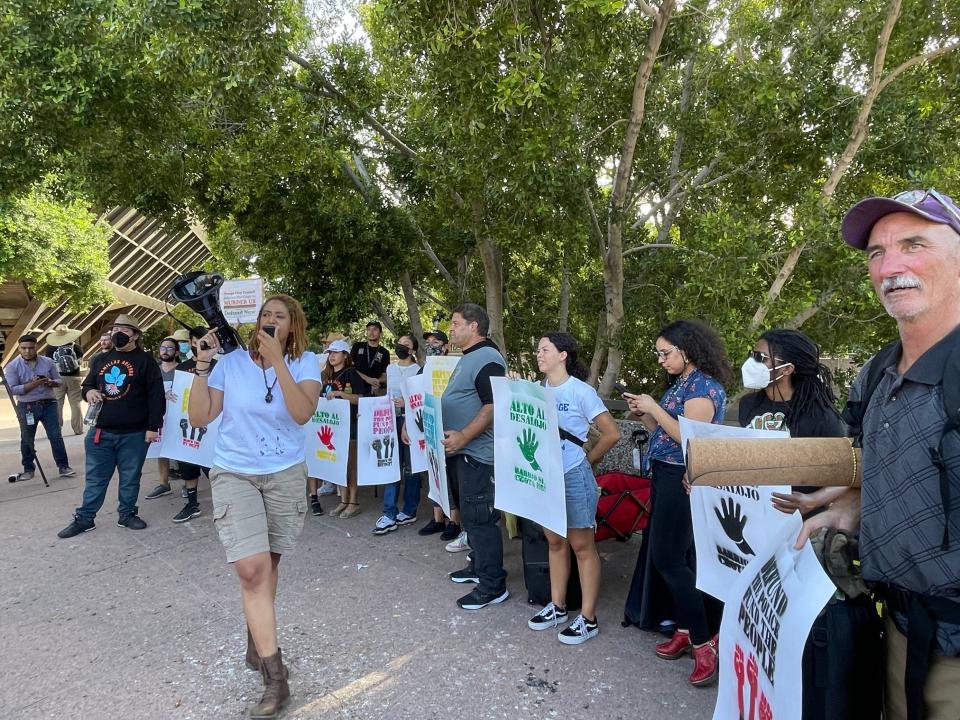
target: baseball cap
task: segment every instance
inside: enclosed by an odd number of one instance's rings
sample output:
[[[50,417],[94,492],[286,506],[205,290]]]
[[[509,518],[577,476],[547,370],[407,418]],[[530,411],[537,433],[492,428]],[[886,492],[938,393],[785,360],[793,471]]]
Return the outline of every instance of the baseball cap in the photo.
[[[447,336],[443,331],[439,330],[433,330],[424,333],[423,339],[426,340],[432,337],[435,337],[445,344],[449,344],[449,340]]]
[[[335,340],[329,344],[326,350],[328,352],[343,352],[348,353],[350,352],[350,348],[346,341],[342,340]]]
[[[873,226],[882,218],[891,213],[906,212],[935,223],[948,225],[960,236],[960,209],[950,197],[932,189],[926,190],[915,190],[907,191],[891,197],[872,197],[860,201],[847,212],[841,223],[841,234],[845,242],[855,248],[864,250],[867,246]]]

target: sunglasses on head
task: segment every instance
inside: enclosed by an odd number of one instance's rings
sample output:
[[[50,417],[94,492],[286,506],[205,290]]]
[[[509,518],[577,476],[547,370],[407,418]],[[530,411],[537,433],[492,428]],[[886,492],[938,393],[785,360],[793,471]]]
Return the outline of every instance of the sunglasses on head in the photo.
[[[921,205],[928,197],[933,199],[960,225],[960,216],[947,199],[932,187],[927,190],[917,190],[907,191],[894,196],[893,200],[914,206]]]

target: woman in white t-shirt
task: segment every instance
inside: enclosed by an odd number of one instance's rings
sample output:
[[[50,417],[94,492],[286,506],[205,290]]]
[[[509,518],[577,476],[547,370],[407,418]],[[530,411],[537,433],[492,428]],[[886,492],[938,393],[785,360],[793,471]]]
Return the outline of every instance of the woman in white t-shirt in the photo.
[[[222,414],[215,450],[214,466],[210,473],[214,522],[222,543],[240,581],[242,602],[248,628],[247,667],[261,671],[266,689],[259,704],[251,710],[251,717],[274,717],[289,696],[286,671],[278,645],[275,605],[280,557],[293,549],[308,510],[304,492],[306,475],[304,425],[314,414],[321,389],[319,365],[315,354],[307,351],[306,320],[300,303],[285,294],[269,298],[261,308],[248,353],[238,349],[222,357],[211,372],[210,363],[220,347],[214,330],[203,338],[187,407],[191,425],[204,428]]]
[[[570,572],[570,547],[576,555],[582,590],[581,614],[557,635],[564,644],[580,644],[595,636],[599,631],[595,610],[599,595],[601,566],[594,539],[594,530],[598,493],[591,463],[597,462],[620,438],[619,428],[594,389],[583,381],[588,373],[577,357],[578,349],[575,339],[567,333],[551,332],[540,338],[536,355],[539,368],[546,376],[545,385],[553,389],[556,399],[563,457],[568,530],[566,539],[544,528],[549,547],[551,602],[527,622],[533,630],[545,630],[555,627],[567,617],[565,594]],[[588,454],[583,449],[591,422],[595,424],[602,434]]]

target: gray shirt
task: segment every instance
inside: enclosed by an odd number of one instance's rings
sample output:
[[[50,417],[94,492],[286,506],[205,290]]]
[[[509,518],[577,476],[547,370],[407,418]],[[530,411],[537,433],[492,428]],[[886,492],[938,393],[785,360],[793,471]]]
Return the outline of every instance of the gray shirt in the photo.
[[[960,432],[951,432],[944,440],[944,454],[950,472],[951,504],[950,548],[941,550],[945,517],[939,486],[939,473],[931,460],[930,449],[938,446],[946,418],[942,395],[943,369],[952,348],[960,345],[960,327],[922,355],[902,376],[897,374],[896,363],[886,369],[869,402],[863,421],[863,469],[860,552],[864,579],[888,583],[913,592],[960,600]],[[939,623],[937,637],[940,655],[960,656],[960,626]],[[869,367],[869,362],[855,380],[850,397],[854,401],[861,399]],[[897,627],[906,632],[906,618],[896,614]]]
[[[492,341],[485,341],[468,349],[456,366],[441,399],[441,406],[444,430],[461,430],[473,420],[485,405],[492,403],[491,376],[505,376],[506,366],[503,358]],[[494,450],[492,425],[464,446],[458,453],[470,456],[478,462],[490,465],[494,463]]]
[[[52,387],[42,385],[25,392],[24,385],[40,375],[45,375],[49,380],[61,381],[61,377],[53,360],[39,354],[35,360],[29,363],[19,355],[6,366],[5,374],[12,393],[19,403],[31,402],[41,400],[52,400],[55,396]]]

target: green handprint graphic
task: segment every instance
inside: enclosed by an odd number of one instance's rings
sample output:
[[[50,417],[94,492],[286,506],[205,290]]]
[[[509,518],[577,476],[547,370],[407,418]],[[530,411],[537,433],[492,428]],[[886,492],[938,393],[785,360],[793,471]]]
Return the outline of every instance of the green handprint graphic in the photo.
[[[523,456],[530,464],[533,470],[537,471],[542,470],[536,459],[535,454],[539,446],[538,440],[534,431],[528,428],[524,430],[521,436],[516,438],[519,447]]]

